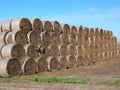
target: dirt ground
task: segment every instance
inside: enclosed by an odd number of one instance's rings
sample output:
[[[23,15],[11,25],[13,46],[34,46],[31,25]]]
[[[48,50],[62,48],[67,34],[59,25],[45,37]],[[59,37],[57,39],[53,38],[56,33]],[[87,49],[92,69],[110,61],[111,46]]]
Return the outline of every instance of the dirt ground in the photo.
[[[77,68],[74,68],[62,70],[50,72],[47,72],[41,73],[37,75],[26,76],[22,76],[22,77],[26,77],[27,78],[39,76],[42,77],[58,77],[75,78],[79,78],[86,77],[90,78],[95,81],[101,80],[104,79],[110,79],[108,80],[119,79],[120,81],[120,60],[108,60],[110,61],[105,61],[94,64],[96,65],[86,66],[81,66]],[[20,83],[0,83],[0,90],[120,90],[120,87],[118,86],[102,85],[94,84],[90,85],[86,84],[82,85],[84,84],[72,84],[50,83],[28,83],[24,84]]]

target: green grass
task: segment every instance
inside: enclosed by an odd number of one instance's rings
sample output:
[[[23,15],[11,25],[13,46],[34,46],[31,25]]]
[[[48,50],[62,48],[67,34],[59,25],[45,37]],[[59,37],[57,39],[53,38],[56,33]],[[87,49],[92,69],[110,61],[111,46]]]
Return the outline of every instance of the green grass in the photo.
[[[0,82],[23,82],[27,83],[30,82],[43,83],[66,83],[79,84],[88,84],[91,80],[88,78],[58,78],[54,77],[48,78],[42,78],[38,77],[34,78],[21,78],[17,77],[19,78],[0,78]]]
[[[119,79],[115,80],[117,79],[113,80],[115,79],[111,80],[107,80],[105,79],[101,81],[102,80],[95,80],[97,81],[92,80],[89,78],[58,78],[54,77],[46,78],[36,77],[30,78],[32,77],[27,78],[23,77],[16,77],[12,78],[0,78],[0,82],[6,82],[7,84],[7,82],[22,83],[32,83],[30,82],[39,83],[64,83],[79,84],[87,84],[91,85],[95,84],[100,85],[105,85],[116,86],[120,86],[120,79]]]

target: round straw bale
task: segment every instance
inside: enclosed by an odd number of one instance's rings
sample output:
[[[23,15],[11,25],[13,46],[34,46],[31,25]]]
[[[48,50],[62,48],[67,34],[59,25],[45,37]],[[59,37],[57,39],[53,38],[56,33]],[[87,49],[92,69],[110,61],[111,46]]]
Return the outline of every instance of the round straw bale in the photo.
[[[76,55],[76,45],[74,44],[68,44],[68,53],[71,55]]]
[[[2,32],[2,23],[0,21],[0,32]]]
[[[100,51],[99,53],[90,53],[93,54],[93,60],[94,58],[93,63],[96,63],[99,59],[99,55]]]
[[[82,37],[84,35],[83,30],[84,32],[84,27],[81,25],[78,30],[78,35],[79,33]]]
[[[24,47],[26,56],[28,56],[32,58],[34,58],[38,56],[38,52],[36,50],[35,46],[32,44],[26,44]]]
[[[58,56],[57,59],[59,63],[59,69],[66,69],[68,64],[67,59],[66,57],[62,56]]]
[[[88,65],[92,65],[96,62],[94,56],[94,54],[92,53],[90,54],[88,54]]]
[[[62,33],[68,36],[70,33],[70,26],[67,24],[63,24],[62,27]]]
[[[28,42],[35,45],[36,46],[40,44],[41,42],[41,40],[40,33],[35,31],[31,31],[27,34],[28,38]]]
[[[70,29],[70,34],[74,36],[75,36],[79,33],[77,33],[77,29],[76,26],[71,26]]]
[[[38,73],[47,71],[47,60],[46,59],[48,58],[44,57],[39,57],[35,58],[35,60],[36,61],[38,66],[37,71]]]
[[[2,22],[2,27],[1,27],[3,32],[6,31],[11,31],[11,23],[13,19],[10,19]]]
[[[89,44],[89,40],[88,36],[83,36],[82,39],[81,43],[84,45],[85,45]]]
[[[1,51],[3,47],[5,44],[0,43],[0,58],[2,58],[2,56]]]
[[[89,35],[89,28],[85,27],[83,32],[85,37],[88,37]]]
[[[82,65],[85,66],[89,65],[89,59],[88,55],[85,55],[83,56]]]
[[[17,76],[21,74],[21,66],[19,62],[16,58],[8,57],[6,58],[4,58],[0,59],[0,76],[5,77],[10,77]]]
[[[58,33],[54,32],[50,32],[51,43],[58,44],[56,45],[60,44],[60,38]]]
[[[59,69],[58,66],[59,64],[57,58],[50,56],[48,57],[47,58],[47,64],[48,66],[47,67],[48,71],[58,70]]]
[[[57,45],[55,44],[50,44],[48,47],[50,55],[50,56],[54,56],[55,57],[59,56],[60,52],[59,54],[59,49]]]
[[[60,54],[60,56],[67,56],[68,54],[68,49],[66,44],[65,44],[62,43],[58,45],[59,50]]]
[[[100,33],[99,28],[95,28],[95,36],[100,36]]]
[[[42,32],[43,28],[43,25],[40,19],[38,18],[32,18],[30,19],[29,19],[31,23],[32,27],[32,30],[39,32]]]
[[[80,59],[83,59],[81,55],[79,55],[79,54],[75,56],[76,60],[76,66],[78,67],[82,64],[82,60]]]
[[[16,43],[22,45],[23,46],[28,43],[27,35],[25,34],[21,31],[11,31],[7,33],[5,38],[5,42],[8,44],[12,43]]]
[[[91,37],[93,37],[95,35],[94,28],[90,28],[89,35]]]
[[[54,21],[52,22],[53,28],[53,32],[56,32],[57,34],[61,34],[62,30],[62,28],[59,22],[58,21]]]
[[[7,44],[9,45],[4,45],[1,50],[2,57],[14,57],[18,59],[22,58],[25,54],[25,50],[24,49],[21,45],[17,44]]]
[[[69,35],[68,37],[70,45],[71,44],[77,44],[76,37],[75,35]]]
[[[65,34],[61,34],[60,37],[60,42],[65,44],[69,44],[69,40],[67,35]]]
[[[79,55],[83,55],[84,53],[84,49],[83,45],[76,45],[76,53]]]
[[[113,36],[112,38],[112,42],[115,43],[117,42],[117,40],[116,36]]]
[[[112,36],[113,34],[113,32],[108,30],[107,34],[108,36]]]
[[[95,43],[95,37],[94,36],[92,37],[88,37],[89,43],[89,45],[94,45]]]
[[[38,50],[39,56],[44,57],[48,57],[50,55],[49,50],[49,49],[42,44],[38,45]]]
[[[19,31],[20,30],[24,32],[25,33],[27,33],[32,30],[32,26],[29,20],[30,19],[24,18],[15,18],[17,19],[13,19],[11,23],[11,29],[13,30],[15,30]]]
[[[34,59],[33,59],[29,57],[22,57],[24,58],[20,59],[20,61],[22,65],[22,70],[23,74],[27,75],[31,75],[36,74],[37,70],[37,64]]]
[[[5,32],[0,32],[0,43],[5,44],[6,42],[5,43],[5,38],[8,32],[9,31]]]
[[[48,32],[52,32],[53,29],[52,24],[50,21],[42,21],[43,25],[43,31],[50,33]]]
[[[51,44],[51,40],[50,35],[48,32],[42,32],[40,33],[42,44],[46,47],[47,47]]]
[[[99,38],[100,37],[96,36],[94,37],[95,43],[96,45],[100,43]]]
[[[75,56],[71,55],[69,55],[65,58],[67,58],[68,66],[68,68],[71,68],[76,67],[76,60]]]
[[[104,36],[104,30],[102,29],[100,29],[100,36]]]
[[[76,41],[78,45],[82,45],[82,38],[81,34],[78,34],[76,37]]]

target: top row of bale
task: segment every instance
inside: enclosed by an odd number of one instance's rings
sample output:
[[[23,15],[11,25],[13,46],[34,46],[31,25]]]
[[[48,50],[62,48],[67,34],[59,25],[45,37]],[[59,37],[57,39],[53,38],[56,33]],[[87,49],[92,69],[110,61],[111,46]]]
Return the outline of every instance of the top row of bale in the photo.
[[[11,19],[4,21],[0,23],[0,32],[11,31],[15,30],[19,31],[23,31],[25,34],[28,33],[28,32],[33,30],[39,32],[44,32],[42,31],[49,32],[55,32],[59,34],[63,33],[61,34],[71,35],[69,34],[73,35],[77,35],[79,34],[83,36],[83,35],[86,36],[104,36],[109,35],[107,36],[112,36],[113,32],[112,34],[112,31],[106,30],[104,30],[100,28],[90,28],[82,26],[83,25],[76,27],[78,26],[71,26],[67,24],[61,24],[57,21],[42,21],[38,18],[31,19],[25,18],[18,18],[14,19]]]

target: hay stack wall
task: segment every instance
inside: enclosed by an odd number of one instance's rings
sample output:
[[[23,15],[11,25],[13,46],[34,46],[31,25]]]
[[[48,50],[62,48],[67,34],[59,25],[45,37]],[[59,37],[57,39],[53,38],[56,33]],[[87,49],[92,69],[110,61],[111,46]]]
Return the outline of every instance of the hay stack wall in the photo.
[[[34,18],[30,19],[26,18],[19,18],[15,19],[11,19],[0,22],[0,66],[1,64],[0,69],[2,69],[2,72],[0,72],[0,76],[6,77],[10,76],[14,76],[18,75],[19,72],[17,72],[13,73],[14,69],[12,68],[8,69],[7,67],[9,61],[13,62],[14,63],[13,59],[11,58],[15,58],[16,62],[15,66],[16,65],[18,64],[17,62],[20,62],[21,68],[22,73],[26,75],[39,73],[44,72],[48,70],[49,71],[61,69],[72,68],[81,66],[92,65],[96,63],[97,62],[108,60],[114,60],[120,58],[120,45],[117,41],[117,38],[113,35],[112,31],[106,30],[99,28],[89,28],[81,25],[79,26],[71,26],[68,24],[61,24],[57,21],[54,21],[42,20],[38,18]],[[1,63],[5,63],[4,67]],[[7,73],[7,70],[11,71],[9,72],[11,73]],[[18,68],[17,65],[16,68]]]

